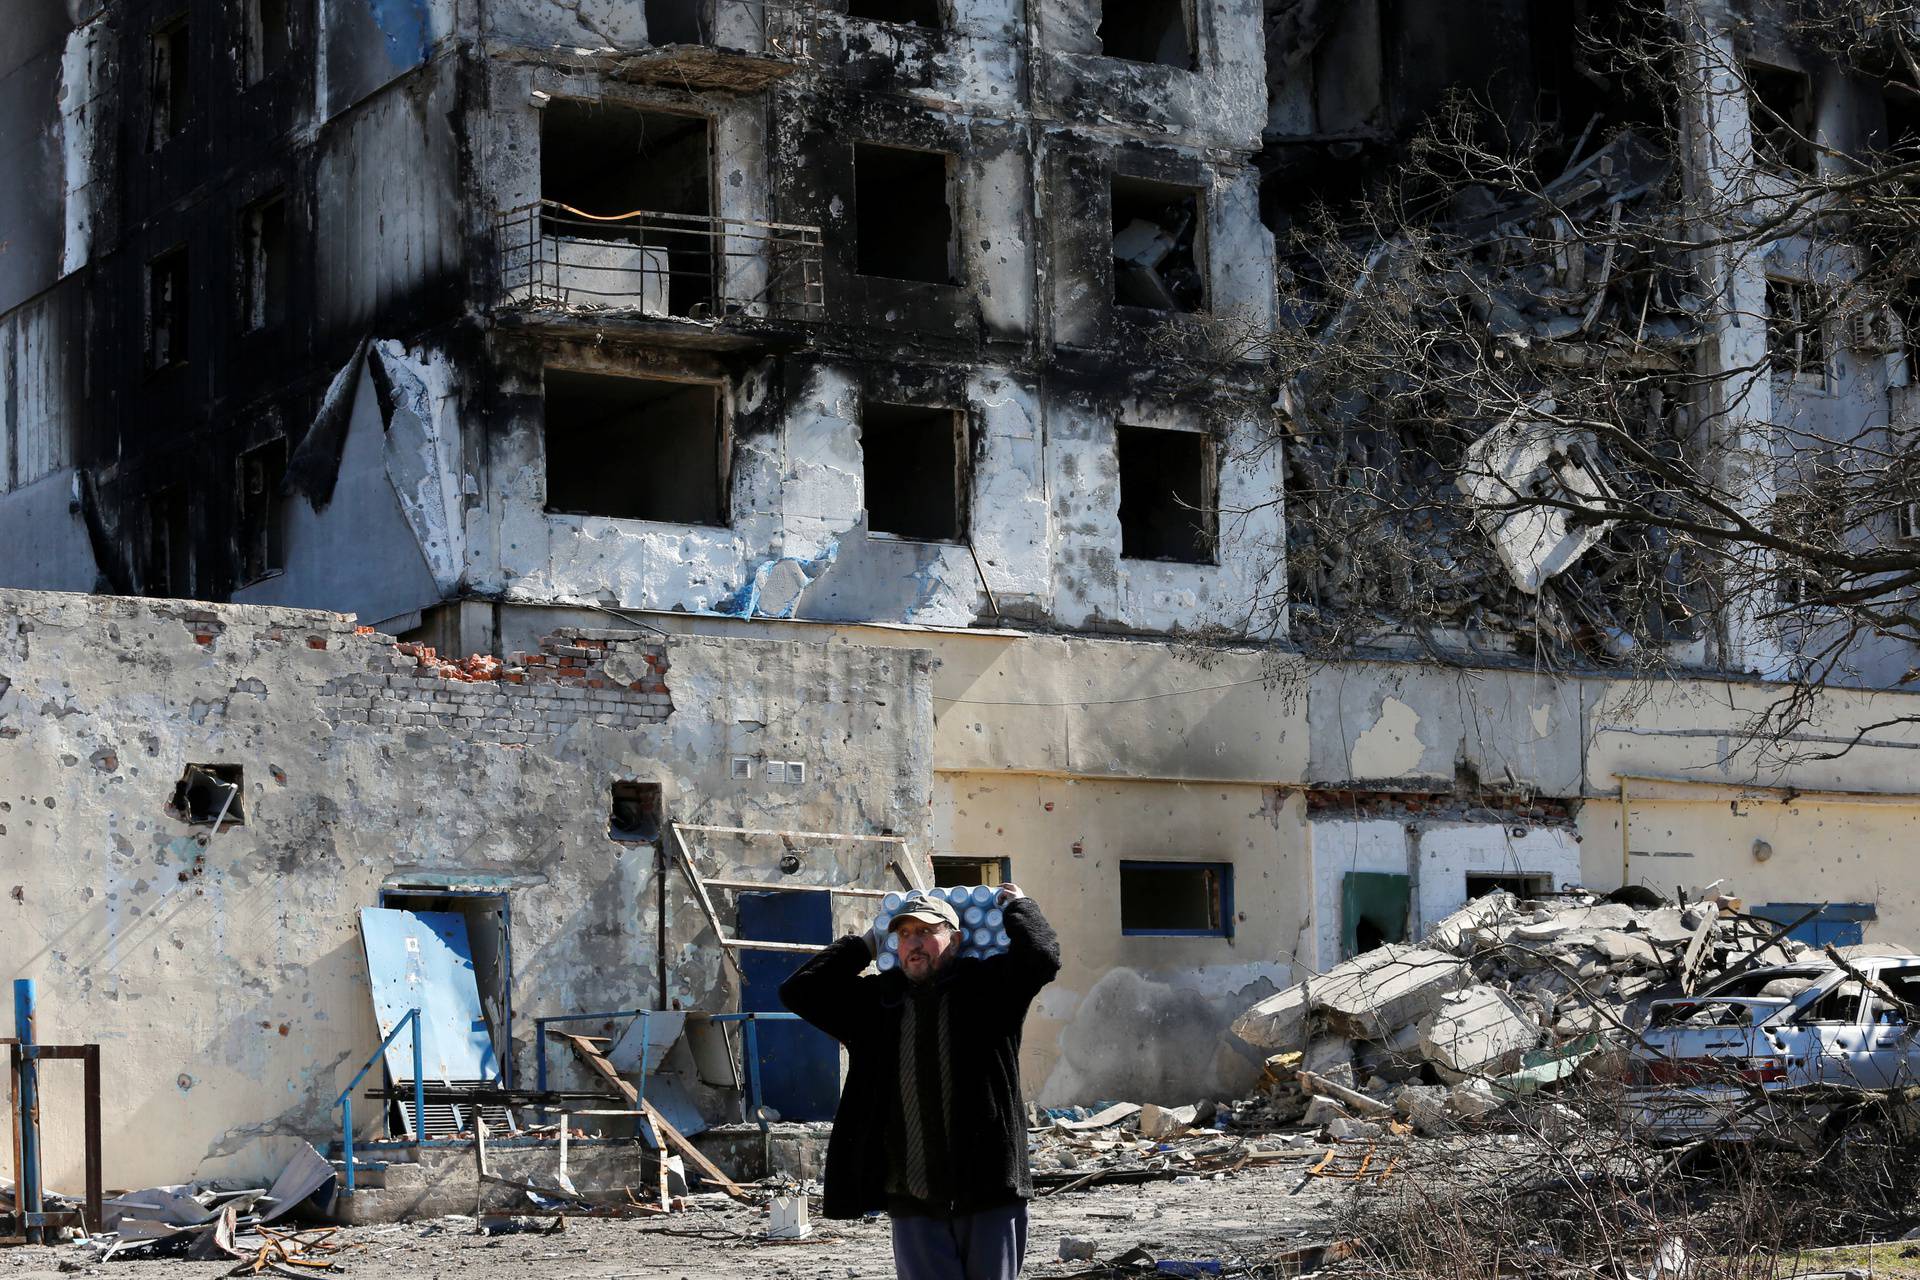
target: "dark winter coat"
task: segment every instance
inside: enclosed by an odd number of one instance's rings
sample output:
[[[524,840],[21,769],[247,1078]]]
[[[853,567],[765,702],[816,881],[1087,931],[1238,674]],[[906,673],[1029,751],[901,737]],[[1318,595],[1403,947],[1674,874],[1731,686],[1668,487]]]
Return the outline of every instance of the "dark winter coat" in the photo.
[[[1005,1205],[1032,1196],[1023,1099],[1018,1063],[1024,1019],[1032,999],[1060,970],[1059,946],[1051,926],[1031,899],[1019,898],[1005,906],[1004,927],[1011,938],[1007,952],[983,959],[952,959],[932,981],[943,988],[955,1032],[952,1045],[954,1132],[947,1183],[952,1198],[939,1205],[912,1205],[910,1210],[953,1216]],[[779,989],[786,1007],[846,1046],[850,1062],[828,1146],[823,1210],[828,1218],[851,1218],[882,1210],[902,1211],[898,1196],[888,1196],[888,1126],[898,1105],[901,1013],[910,982],[899,970],[861,976],[871,959],[865,937],[852,935],[839,939],[796,971]]]

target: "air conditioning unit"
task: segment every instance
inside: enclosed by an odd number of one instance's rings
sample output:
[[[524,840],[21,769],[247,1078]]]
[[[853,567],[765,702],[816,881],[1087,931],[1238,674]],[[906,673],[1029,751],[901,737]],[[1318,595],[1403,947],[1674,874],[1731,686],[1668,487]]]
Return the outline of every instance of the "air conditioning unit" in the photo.
[[[1896,538],[1900,541],[1910,543],[1920,542],[1920,500],[1901,503],[1896,509]]]
[[[1850,348],[1861,353],[1886,353],[1902,350],[1904,338],[1899,320],[1892,310],[1884,306],[1873,306],[1856,311],[1847,317],[1847,340]]]

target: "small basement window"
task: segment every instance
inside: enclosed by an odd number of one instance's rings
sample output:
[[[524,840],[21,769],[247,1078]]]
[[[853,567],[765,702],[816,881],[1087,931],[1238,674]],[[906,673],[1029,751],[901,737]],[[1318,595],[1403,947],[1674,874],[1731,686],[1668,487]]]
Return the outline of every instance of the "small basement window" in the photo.
[[[149,150],[158,150],[185,128],[190,108],[190,74],[187,18],[184,13],[154,31],[149,40]]]
[[[1123,558],[1212,564],[1215,556],[1217,519],[1213,439],[1204,432],[1165,430],[1123,425],[1116,428],[1120,485],[1119,515]]]
[[[727,522],[727,451],[719,388],[708,384],[582,373],[549,368],[545,375],[546,509],[551,512],[658,521],[686,525],[724,526]]]
[[[1225,863],[1123,860],[1120,865],[1121,928],[1124,935],[1199,936],[1232,937],[1232,864]]]
[[[851,18],[903,25],[910,25],[937,30],[944,26],[940,0],[849,0],[847,12]]]
[[[1766,168],[1810,175],[1816,169],[1813,136],[1813,99],[1811,78],[1802,71],[1748,62],[1742,70],[1747,83],[1751,138],[1756,161]]]
[[[286,203],[284,196],[277,194],[247,207],[242,217],[242,252],[246,327],[251,331],[278,327],[285,317],[290,261],[287,232]]]
[[[1159,311],[1198,312],[1207,308],[1207,291],[1204,270],[1204,201],[1199,189],[1116,175],[1111,184],[1113,298],[1116,303]]]
[[[956,284],[954,226],[950,202],[949,155],[860,142],[855,149],[855,231],[859,273],[863,275],[940,284]]]
[[[629,781],[615,781],[611,787],[608,838],[623,843],[653,843],[659,840],[661,833],[662,791],[660,784]]]
[[[247,38],[245,62],[246,83],[250,85],[258,83],[275,73],[286,63],[291,45],[289,26],[289,0],[246,0]]]
[[[241,454],[237,461],[237,558],[238,582],[242,585],[267,577],[284,569],[284,552],[280,486],[286,470],[287,444],[282,436]]]
[[[189,299],[188,259],[185,248],[179,246],[149,261],[147,273],[146,346],[148,369],[156,371],[186,363]]]
[[[1518,873],[1469,873],[1464,877],[1467,900],[1472,901],[1497,891],[1505,891],[1523,900],[1536,898],[1552,891],[1551,877],[1546,875]]]
[[[987,885],[995,887],[1012,881],[1010,858],[982,858],[935,854],[932,857],[935,886],[942,887]]]
[[[1104,56],[1137,62],[1173,66],[1191,70],[1194,62],[1186,0],[1101,0],[1098,34]]]
[[[244,825],[245,819],[243,804],[244,779],[242,766],[222,764],[189,764],[175,787],[169,805],[169,812],[178,819],[197,825],[211,825],[218,819],[222,827]]]
[[[967,471],[969,456],[965,414],[960,411],[868,403],[862,407],[861,428],[866,502],[870,531],[921,541],[957,541],[965,539],[967,527]]]

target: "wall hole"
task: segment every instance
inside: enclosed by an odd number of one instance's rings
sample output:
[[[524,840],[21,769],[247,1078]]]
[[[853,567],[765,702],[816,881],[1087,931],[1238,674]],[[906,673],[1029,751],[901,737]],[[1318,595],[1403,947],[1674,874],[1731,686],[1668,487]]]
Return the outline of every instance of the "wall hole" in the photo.
[[[188,764],[176,786],[169,803],[169,812],[177,818],[195,825],[212,825],[218,818],[223,828],[245,824],[243,801],[244,779],[242,766],[223,764]]]
[[[662,790],[660,784],[629,781],[614,781],[611,786],[608,836],[611,840],[626,843],[655,843],[661,836]]]
[[[719,388],[706,384],[593,374],[548,368],[545,375],[546,510],[553,512],[713,526],[726,525],[727,459]]]
[[[1117,429],[1122,557],[1195,563],[1213,563],[1216,549],[1217,514],[1215,492],[1216,467],[1212,437],[1202,432],[1167,430],[1121,425]]]
[[[861,143],[855,148],[855,232],[859,272],[864,275],[941,284],[955,284],[955,252],[948,154]]]
[[[1192,69],[1194,61],[1185,0],[1102,0],[1098,34],[1103,55],[1124,60]]]
[[[1203,268],[1204,201],[1199,190],[1150,180],[1114,175],[1111,187],[1113,247],[1113,296],[1116,303],[1160,311],[1197,312],[1207,308],[1207,289]]]
[[[862,408],[861,430],[866,500],[870,531],[923,541],[961,541],[966,537],[969,454],[965,413],[951,409],[910,407],[867,402]]]

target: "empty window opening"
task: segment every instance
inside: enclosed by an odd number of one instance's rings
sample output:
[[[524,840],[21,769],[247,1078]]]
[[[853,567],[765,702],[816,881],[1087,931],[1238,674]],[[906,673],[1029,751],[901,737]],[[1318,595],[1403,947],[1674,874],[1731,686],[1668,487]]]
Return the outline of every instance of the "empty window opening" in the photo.
[[[1466,897],[1471,901],[1497,891],[1505,891],[1523,900],[1535,898],[1552,892],[1552,878],[1546,875],[1519,873],[1468,873],[1465,877]]]
[[[1124,558],[1212,563],[1216,544],[1215,468],[1212,438],[1201,432],[1156,429],[1121,425],[1116,431],[1120,486],[1121,553]]]
[[[1120,864],[1121,932],[1131,935],[1232,936],[1232,864],[1123,860]]]
[[[1769,279],[1766,285],[1766,315],[1769,364],[1775,376],[1824,384],[1827,372],[1828,356],[1824,317],[1813,287],[1803,282]]]
[[[861,143],[856,145],[855,160],[856,237],[859,272],[864,275],[941,284],[957,284],[954,267],[956,259],[948,154]]]
[[[1827,489],[1820,492],[1790,491],[1781,493],[1776,500],[1773,530],[1778,536],[1820,551],[1844,552],[1847,548],[1848,515],[1844,499]],[[1829,590],[1824,566],[1818,561],[1782,550],[1776,554],[1776,596],[1781,604],[1790,606],[1823,607]]]
[[[940,887],[988,885],[993,887],[1012,882],[1010,859],[1004,857],[996,858],[967,857],[952,855],[934,854],[932,858],[935,886]]]
[[[961,541],[967,529],[967,474],[968,460],[966,415],[960,411],[868,403],[862,409],[861,433],[869,531],[924,541]]]
[[[629,781],[616,781],[611,785],[608,839],[624,843],[655,843],[661,836],[662,790],[660,784]]]
[[[140,579],[144,595],[157,598],[176,598],[190,596],[192,584],[192,569],[187,500],[183,490],[177,486],[159,489],[148,502],[146,525],[146,544],[140,560]]]
[[[153,259],[147,267],[146,347],[148,368],[156,371],[185,363],[189,301],[188,263],[184,247],[171,250]]]
[[[1341,944],[1343,957],[1361,954],[1386,944],[1405,942],[1411,913],[1411,877],[1401,873],[1371,872],[1347,872],[1341,880]]]
[[[1098,36],[1103,54],[1114,58],[1193,69],[1194,61],[1186,0],[1102,0]]]
[[[1750,62],[1742,68],[1747,83],[1751,135],[1756,162],[1767,168],[1811,175],[1815,167],[1813,136],[1813,100],[1811,79],[1805,72]]]
[[[240,455],[237,461],[237,556],[238,582],[243,585],[271,576],[284,568],[283,524],[280,488],[286,468],[287,450],[285,438],[277,438]]]
[[[1198,190],[1144,179],[1114,176],[1111,191],[1114,299],[1117,303],[1161,311],[1191,312],[1204,311],[1207,303],[1206,281],[1201,265],[1204,260],[1203,227],[1204,202]]]
[[[555,255],[562,269],[562,284],[602,306],[631,307],[678,316],[705,316],[713,304],[717,241],[710,223],[713,175],[708,118],[565,99],[551,102],[541,114],[541,195],[549,203],[542,213],[542,237],[565,242]]]
[[[243,214],[242,243],[245,317],[248,330],[278,327],[285,317],[290,262],[287,231],[286,200],[277,195],[250,206]]]
[[[1915,158],[1916,148],[1920,148],[1920,93],[1903,85],[1893,85],[1883,96],[1885,126],[1873,134],[1872,149],[1888,154],[1895,163],[1911,163]]]
[[[940,0],[849,0],[847,14],[853,18],[904,25],[911,25],[938,30],[944,25]]]
[[[242,766],[222,764],[189,764],[178,781],[169,802],[169,812],[178,819],[196,825],[212,825],[218,821],[221,827],[244,825],[243,793],[244,779]]]
[[[291,46],[289,0],[247,0],[247,38],[245,69],[248,84],[255,84],[274,74],[286,63]]]
[[[546,504],[548,511],[695,525],[723,525],[727,522],[726,495],[727,453],[719,389],[713,385],[602,375],[547,369],[545,390]]]
[[[154,31],[150,39],[149,62],[149,150],[157,150],[184,129],[190,106],[190,78],[188,60],[188,29],[184,14]]]
[[[648,40],[653,46],[660,47],[678,44],[706,44],[712,39],[714,0],[646,0],[645,6]]]

